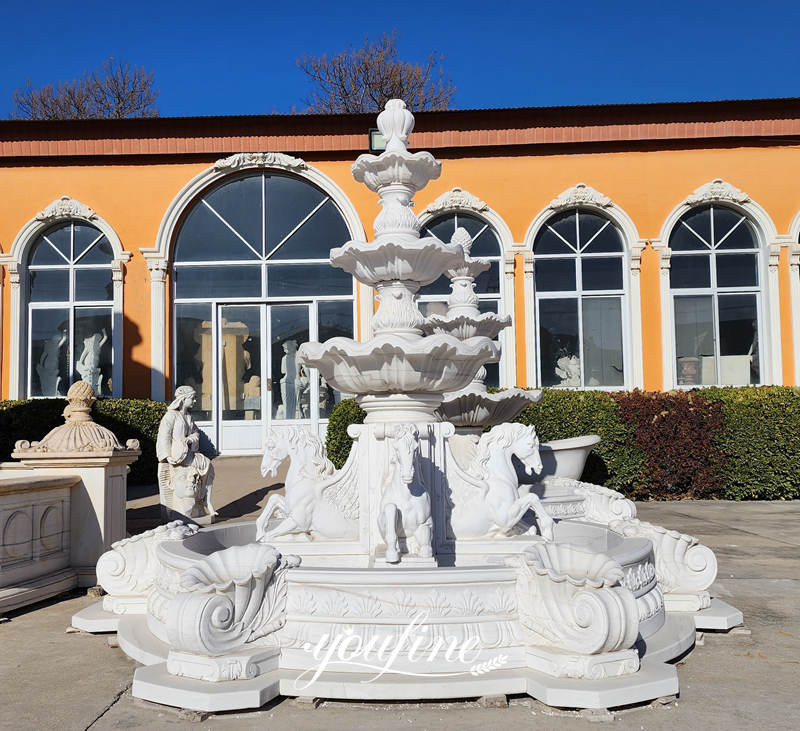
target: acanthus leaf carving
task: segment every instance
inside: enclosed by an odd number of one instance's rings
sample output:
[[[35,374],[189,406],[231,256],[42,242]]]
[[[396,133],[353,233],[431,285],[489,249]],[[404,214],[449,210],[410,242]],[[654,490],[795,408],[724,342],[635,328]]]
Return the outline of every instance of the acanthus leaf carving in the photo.
[[[302,159],[278,152],[240,152],[216,161],[213,166],[216,171],[233,171],[245,168],[262,167],[278,168],[290,171],[304,170],[308,168],[307,163]]]
[[[90,220],[97,218],[95,211],[85,204],[70,197],[65,195],[55,200],[44,209],[36,214],[34,220],[47,223],[58,220],[73,218],[79,218]]]
[[[478,212],[483,212],[488,210],[489,206],[482,200],[459,187],[454,187],[437,198],[424,209],[423,213],[428,214],[433,214],[445,211],[456,210],[468,210]]]
[[[183,571],[180,578],[181,591],[171,601],[167,611],[166,626],[171,647],[179,651],[215,657],[242,649],[248,644],[272,635],[285,624],[287,590],[286,571],[301,564],[299,557],[291,555],[282,556],[274,547],[262,544],[247,544],[216,551]]]
[[[656,575],[659,583],[665,594],[682,594],[697,595],[699,604],[708,606],[707,590],[716,578],[717,564],[713,551],[691,536],[635,519],[612,521],[609,527],[624,536],[637,536],[647,538],[653,543]]]
[[[507,561],[517,569],[517,598],[520,622],[529,635],[526,645],[553,650],[589,655],[612,653],[631,648],[637,637],[639,624],[637,603],[633,593],[622,585],[624,574],[622,567],[607,555],[587,551],[568,544],[540,542]]]
[[[611,207],[613,203],[610,198],[602,194],[590,186],[581,182],[575,186],[566,190],[550,202],[548,208],[554,210],[583,205],[591,205],[603,208]]]
[[[109,551],[105,552],[98,561],[96,570],[98,582],[108,594],[104,599],[104,609],[112,602],[114,596],[140,596],[144,600],[154,581],[160,565],[156,556],[156,546],[164,540],[180,540],[196,533],[199,527],[176,520],[114,543]]]
[[[708,203],[718,201],[736,203],[741,205],[750,201],[750,197],[745,193],[731,184],[719,178],[717,178],[699,187],[685,199],[685,204],[691,206],[703,203]]]

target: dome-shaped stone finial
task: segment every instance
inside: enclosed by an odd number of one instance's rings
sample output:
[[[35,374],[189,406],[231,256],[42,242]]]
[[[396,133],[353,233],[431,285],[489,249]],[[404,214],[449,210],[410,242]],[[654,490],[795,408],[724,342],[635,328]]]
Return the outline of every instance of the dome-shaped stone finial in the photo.
[[[451,237],[450,244],[462,246],[465,256],[469,255],[473,241],[468,231],[462,227],[458,227]]]
[[[377,123],[379,130],[385,139],[387,152],[405,152],[408,138],[414,127],[414,118],[412,113],[408,110],[404,101],[399,99],[392,99],[386,102],[385,109],[377,116]]]

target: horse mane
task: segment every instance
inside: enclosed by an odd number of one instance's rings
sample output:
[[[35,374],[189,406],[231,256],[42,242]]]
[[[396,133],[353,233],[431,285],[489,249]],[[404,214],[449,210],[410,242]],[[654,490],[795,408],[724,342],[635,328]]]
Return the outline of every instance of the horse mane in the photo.
[[[474,458],[472,472],[485,479],[488,474],[488,465],[491,455],[491,450],[496,447],[503,449],[510,447],[520,436],[520,432],[529,429],[525,426],[517,423],[505,423],[493,427],[490,431],[481,435]]]
[[[290,433],[293,437],[292,441],[299,447],[299,451],[306,455],[308,462],[303,465],[305,476],[311,478],[331,476],[336,470],[332,462],[326,457],[324,445],[319,437],[302,427],[290,426]],[[313,473],[308,474],[308,467],[313,468]]]

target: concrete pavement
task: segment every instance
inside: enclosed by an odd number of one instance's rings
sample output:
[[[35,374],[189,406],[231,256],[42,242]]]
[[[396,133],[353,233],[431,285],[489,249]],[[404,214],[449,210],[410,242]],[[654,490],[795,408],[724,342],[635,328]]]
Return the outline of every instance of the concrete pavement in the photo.
[[[558,711],[526,698],[511,698],[509,708],[480,708],[475,702],[395,704],[325,702],[316,708],[279,698],[258,712],[215,714],[200,722],[174,711],[141,703],[130,696],[130,685],[136,664],[108,644],[108,637],[65,633],[72,613],[96,600],[74,594],[14,613],[0,627],[0,729],[168,729],[172,728],[334,730],[415,728],[446,731],[503,727],[509,729],[581,729],[603,720],[620,729],[794,729],[800,727],[800,502],[737,503],[702,501],[639,504],[640,518],[695,535],[717,552],[720,572],[713,593],[744,611],[747,634],[705,634],[704,643],[677,663],[682,692],[675,703],[619,710],[610,715]],[[256,515],[271,490],[277,488],[258,477],[258,460],[226,458],[218,461],[219,489],[216,506],[224,520]],[[129,502],[129,526],[145,523],[152,496],[138,495]]]

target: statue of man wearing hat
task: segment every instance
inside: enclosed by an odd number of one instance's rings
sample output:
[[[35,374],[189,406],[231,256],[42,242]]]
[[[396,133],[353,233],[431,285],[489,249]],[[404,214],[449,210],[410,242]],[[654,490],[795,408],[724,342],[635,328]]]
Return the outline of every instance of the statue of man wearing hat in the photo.
[[[196,400],[196,393],[192,387],[183,385],[176,389],[175,397],[160,423],[156,444],[156,452],[158,460],[158,478],[162,517],[166,520],[185,518],[199,524],[210,524],[215,514],[211,501],[211,495],[214,473],[211,461],[199,451],[199,432],[191,415],[191,410]]]

